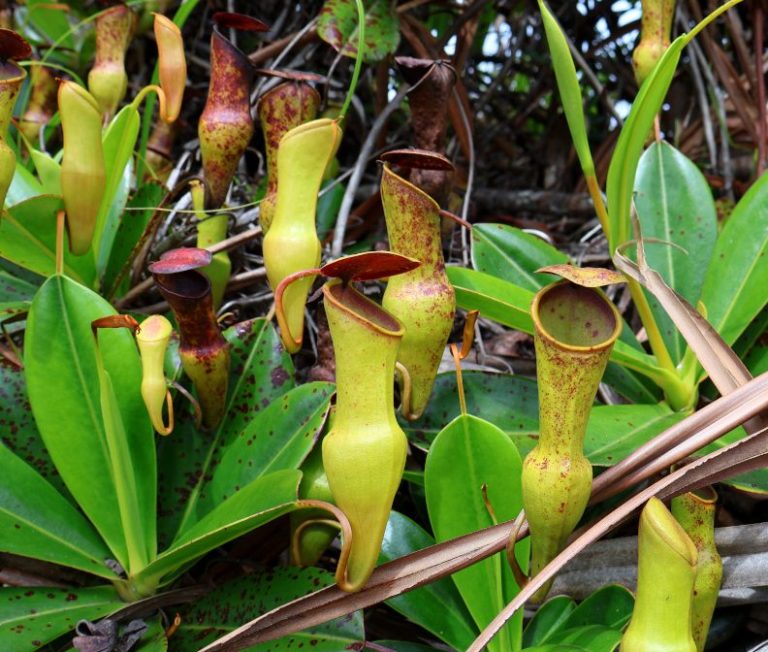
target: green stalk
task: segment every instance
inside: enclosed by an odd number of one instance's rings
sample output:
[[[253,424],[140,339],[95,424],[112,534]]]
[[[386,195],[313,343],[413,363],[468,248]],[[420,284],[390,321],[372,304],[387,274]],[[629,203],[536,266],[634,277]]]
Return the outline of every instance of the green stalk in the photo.
[[[355,92],[361,71],[365,50],[365,17],[363,4],[362,0],[356,0],[356,4],[358,17],[358,46],[353,75],[347,95],[341,109],[339,117],[339,121],[343,123]]]

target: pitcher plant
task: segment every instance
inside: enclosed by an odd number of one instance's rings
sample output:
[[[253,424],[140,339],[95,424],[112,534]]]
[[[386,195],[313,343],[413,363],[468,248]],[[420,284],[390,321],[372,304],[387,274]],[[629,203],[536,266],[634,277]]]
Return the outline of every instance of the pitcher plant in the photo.
[[[641,31],[640,39],[633,52],[632,58],[633,68],[638,85],[642,85],[666,50],[670,45],[672,25],[674,19],[676,0],[642,0],[642,8]]]
[[[723,564],[715,544],[715,519],[717,495],[712,487],[706,487],[700,490],[686,493],[671,500],[671,510],[673,515],[688,535],[696,548],[698,555],[693,591],[691,622],[692,622],[692,633],[696,646],[697,652],[703,652],[721,584],[723,572]]]
[[[119,4],[107,9],[99,14],[95,23],[96,40],[95,61],[88,75],[88,89],[96,100],[103,114],[105,123],[109,122],[126,94],[128,80],[125,68],[125,55],[137,23],[137,16],[129,7]]]
[[[395,417],[393,380],[397,353],[405,330],[398,320],[349,285],[334,279],[323,286],[324,304],[335,349],[337,394],[336,411],[332,429],[323,441],[323,463],[334,500],[350,521],[352,532],[352,545],[346,569],[340,563],[337,582],[344,591],[356,591],[362,588],[375,568],[393,500],[403,473],[407,450],[407,440]]]
[[[391,250],[418,260],[422,263],[416,270],[389,279],[382,303],[383,307],[404,324],[405,332],[397,360],[407,369],[411,384],[411,396],[410,405],[403,404],[403,415],[410,420],[418,419],[426,408],[441,359],[453,325],[455,310],[455,292],[446,275],[441,243],[439,206],[429,195],[393,171],[389,164],[385,162],[382,174],[381,195]],[[411,153],[414,168],[421,169],[450,168],[450,166],[431,164],[437,157],[417,150]]]
[[[50,69],[42,65],[33,65],[30,70],[30,97],[25,110],[19,121],[18,128],[30,142],[37,142],[42,128],[51,120],[57,109],[57,94],[58,84]]]
[[[154,429],[158,434],[167,435],[173,431],[173,404],[164,372],[164,364],[166,352],[173,328],[168,319],[161,315],[152,315],[142,322],[135,335],[141,358],[142,371],[141,394]],[[163,417],[163,406],[167,404],[168,420],[167,426]]]
[[[203,425],[208,429],[214,429],[224,415],[227,392],[230,360],[230,346],[221,333],[215,317],[210,280],[196,269],[210,263],[211,253],[197,249],[177,249],[169,252],[158,261],[151,264],[149,268],[162,295],[168,301],[177,323],[180,336],[180,358],[185,373],[193,382],[201,408]]]
[[[208,192],[207,206],[215,208],[222,206],[238,165],[253,135],[254,127],[250,111],[250,95],[253,69],[248,57],[223,35],[220,30],[230,27],[255,31],[265,31],[269,28],[260,21],[237,14],[218,13],[213,16],[215,24],[211,38],[211,73],[208,94],[205,107],[199,121],[198,129],[204,173]]]
[[[282,280],[299,271],[318,267],[321,256],[321,245],[316,233],[315,220],[318,194],[325,170],[337,151],[342,134],[339,122],[331,119],[317,119],[294,128],[287,132],[280,142],[277,155],[278,183],[275,210],[270,228],[263,241],[264,262],[270,286],[274,291]],[[304,277],[287,288],[284,301],[288,332],[281,328],[281,338],[287,350],[293,354],[300,349],[303,337],[304,310],[312,279]]]
[[[202,183],[198,180],[191,180],[190,185],[194,211],[198,219],[197,228],[197,247],[203,249],[221,242],[226,238],[228,225],[228,215],[223,213],[217,214],[206,214],[204,207],[204,191]],[[225,290],[230,278],[232,265],[229,255],[225,250],[213,255],[210,263],[201,269],[211,282],[212,294],[214,311],[218,310],[222,303]]]
[[[74,255],[83,255],[89,251],[95,232],[99,210],[104,193],[106,173],[101,131],[102,117],[98,103],[88,91],[74,82],[62,81],[59,86],[58,101],[64,140],[64,151],[61,169],[61,187],[65,207],[70,249]]]
[[[276,203],[278,179],[277,155],[281,139],[290,130],[304,123],[315,119],[321,102],[319,93],[307,83],[300,80],[290,80],[282,83],[265,93],[259,101],[258,112],[264,138],[267,173],[267,182],[265,195],[260,205],[260,222],[263,232],[267,233],[272,222]]]
[[[408,94],[414,143],[416,148],[444,154],[449,114],[449,109],[456,81],[456,71],[447,60],[420,59],[411,57],[397,57],[395,61],[402,76],[413,87]],[[429,169],[413,168],[410,172],[410,181],[436,200],[442,206],[448,198],[453,171],[444,169]]]
[[[531,574],[535,575],[562,550],[586,507],[591,490],[592,468],[583,451],[583,443],[590,411],[613,345],[622,328],[622,321],[614,305],[598,289],[583,287],[567,281],[561,281],[542,288],[534,297],[530,311],[533,320],[539,400],[540,432],[537,444],[525,458],[522,473],[523,504],[531,533]],[[535,595],[534,600],[541,602],[550,588],[548,583]]]
[[[667,652],[695,652],[696,648],[691,632],[691,620],[692,596],[697,560],[696,548],[688,536],[661,501],[652,497],[642,511],[638,534],[638,573],[636,599],[631,620],[621,642],[620,652],[646,652],[650,650],[663,650]]]

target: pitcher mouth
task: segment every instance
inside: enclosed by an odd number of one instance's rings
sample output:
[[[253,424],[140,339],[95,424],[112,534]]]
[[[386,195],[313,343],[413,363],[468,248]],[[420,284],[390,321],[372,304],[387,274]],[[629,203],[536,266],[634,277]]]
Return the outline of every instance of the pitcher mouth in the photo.
[[[325,298],[354,318],[363,324],[371,327],[385,335],[393,337],[401,337],[404,333],[404,327],[400,322],[377,304],[366,297],[352,286],[335,279],[326,283],[322,289]]]
[[[541,289],[535,296],[531,308],[531,315],[540,335],[558,346],[569,350],[585,352],[599,350],[612,346],[622,329],[622,320],[615,306],[598,289],[582,287],[567,281],[561,281]]]

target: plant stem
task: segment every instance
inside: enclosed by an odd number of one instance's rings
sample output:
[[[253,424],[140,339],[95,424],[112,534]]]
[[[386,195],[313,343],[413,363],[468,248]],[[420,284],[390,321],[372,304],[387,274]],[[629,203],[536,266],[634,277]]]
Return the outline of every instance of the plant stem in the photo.
[[[607,212],[598,183],[596,176],[593,174],[585,174],[585,179],[589,194],[593,202],[596,214],[606,237],[610,237],[610,225]]]
[[[676,368],[667,349],[652,313],[647,298],[639,284],[632,279],[628,279],[628,283],[629,289],[639,315],[647,334],[651,349],[656,357],[660,367],[676,373]]]
[[[352,100],[359,78],[365,52],[365,14],[362,0],[356,0],[356,4],[358,17],[358,45],[357,52],[353,74],[349,89],[340,113],[340,120],[343,122]]]

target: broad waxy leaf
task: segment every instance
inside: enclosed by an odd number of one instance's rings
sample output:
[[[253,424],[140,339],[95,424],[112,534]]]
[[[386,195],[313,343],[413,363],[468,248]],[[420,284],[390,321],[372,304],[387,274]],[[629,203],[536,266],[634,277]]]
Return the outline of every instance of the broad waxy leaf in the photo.
[[[423,627],[449,645],[458,650],[465,649],[477,635],[478,631],[454,583],[447,577],[415,590],[390,599],[387,604],[413,622]],[[434,539],[417,524],[406,516],[393,511],[390,516],[381,549],[379,562],[387,562],[435,544]]]
[[[261,476],[221,503],[180,535],[171,545],[136,576],[137,584],[146,582],[151,585],[158,581],[163,584],[171,581],[189,564],[211,550],[240,536],[292,510],[296,499],[301,473],[297,470],[284,470]]]
[[[536,383],[531,379],[521,376],[474,371],[464,371],[463,380],[467,411],[493,423],[511,437],[520,450],[529,450],[535,445],[538,431],[538,396]],[[437,376],[430,401],[424,414],[420,419],[412,422],[401,422],[411,444],[427,452],[435,438],[444,427],[460,415],[455,372],[447,372]]]
[[[45,480],[6,447],[0,443],[0,468],[2,472],[0,483],[0,531],[4,532],[0,545],[1,550],[76,568],[111,580],[117,577],[104,563],[110,556],[110,551],[93,528],[75,508]]]
[[[599,625],[619,631],[628,623],[631,616],[634,604],[634,598],[631,592],[625,587],[618,585],[607,585],[596,591],[581,602],[569,615],[562,627],[563,631],[573,628],[595,625]]]
[[[552,277],[546,274],[537,274],[536,270],[545,266],[568,262],[570,258],[540,238],[516,228],[501,224],[476,224],[472,230],[472,264],[476,270],[505,280],[527,290],[534,292],[553,281]]]
[[[35,650],[72,630],[81,619],[96,620],[116,610],[125,605],[111,586],[66,589],[58,588],[0,587],[0,647],[4,650]]]
[[[31,302],[34,295],[37,290],[37,286],[27,281],[10,274],[0,269],[0,302]]]
[[[685,414],[674,412],[664,403],[650,405],[615,405],[594,407],[590,414],[584,444],[584,451],[592,464],[598,466],[612,466],[656,435],[684,418]]]
[[[211,480],[204,488],[200,496],[200,505],[205,510],[211,509],[254,479],[271,472],[286,469],[296,469],[311,450],[326,418],[334,385],[330,383],[307,383],[291,390],[275,400],[267,407],[256,414],[254,418],[238,437],[227,448],[214,472]]]
[[[59,162],[46,153],[32,147],[28,150],[42,185],[42,190],[43,194],[62,195],[60,179],[61,175],[61,166]]]
[[[177,426],[172,436],[162,438],[158,444],[159,474],[160,545],[168,545],[177,532],[183,519],[188,527],[206,512],[198,504],[199,490],[220,459],[225,448],[236,439],[255,415],[284,393],[294,387],[291,358],[283,349],[275,329],[266,321],[259,319],[235,325],[223,333],[232,346],[231,355],[228,406],[222,421],[215,434],[205,433],[195,427],[189,406],[177,410]],[[178,398],[177,406],[184,405]]]
[[[2,441],[14,453],[28,464],[43,478],[65,497],[69,499],[69,494],[60,477],[40,436],[27,398],[26,383],[23,370],[0,357],[0,425],[3,429]]]
[[[111,305],[96,294],[66,277],[52,276],[38,291],[28,318],[24,356],[28,393],[37,425],[48,450],[67,487],[123,566],[127,567],[125,541],[120,521],[114,476],[129,472],[125,469],[113,469],[108,449],[100,403],[94,339],[91,329],[91,321],[116,313]],[[136,487],[139,509],[144,518],[145,546],[151,552],[155,545],[156,467],[154,437],[140,392],[141,367],[133,335],[124,329],[109,329],[99,335],[100,349],[116,395],[120,397],[119,416],[124,424],[134,475],[131,484]]]
[[[662,276],[668,285],[694,305],[699,298],[705,275],[717,237],[717,219],[716,210],[708,183],[697,167],[681,153],[665,142],[652,144],[640,159],[635,187],[635,205],[645,242],[645,252],[648,265]],[[674,362],[679,364],[687,344],[670,317],[654,296],[649,294],[648,300],[665,344]],[[647,242],[654,239],[660,242]]]
[[[533,325],[530,315],[530,308],[534,292],[486,273],[459,267],[450,266],[445,269],[456,293],[457,306],[469,310],[480,310],[481,316],[491,319],[506,326],[529,333],[533,333]]]
[[[70,29],[70,24],[67,17],[69,13],[45,0],[29,0],[26,4],[28,12],[28,17],[33,26],[46,38],[50,44],[56,43],[60,46],[71,49],[75,47],[73,36]]]
[[[576,601],[569,597],[563,595],[550,598],[540,607],[526,626],[523,633],[523,649],[548,643],[551,639],[562,627],[576,607]]]
[[[333,577],[330,572],[316,568],[295,568],[279,567],[272,570],[255,573],[219,586],[183,614],[181,626],[173,637],[174,646],[181,650],[196,650],[240,626],[243,621],[254,618],[274,608],[326,585],[333,585]],[[344,649],[356,649],[365,639],[362,612],[356,613],[271,642],[251,647],[253,651],[266,652],[272,650],[316,650],[320,652],[337,652]]]
[[[396,50],[400,39],[399,19],[391,0],[365,0],[365,41],[364,60],[370,63],[379,61]],[[318,35],[337,51],[346,56],[354,58],[357,56],[358,16],[355,0],[327,0],[320,11],[317,28]]]
[[[6,195],[5,208],[9,209],[15,205],[38,196],[44,194],[44,190],[43,186],[40,182],[21,162],[17,160],[14,175]]]
[[[64,207],[60,197],[45,195],[40,195],[12,206],[0,219],[0,256],[22,267],[42,276],[49,276],[55,273],[56,225],[56,213]],[[64,270],[67,275],[89,287],[93,284],[96,274],[93,258],[90,253],[80,256],[71,256],[65,244],[64,259]]]
[[[430,520],[438,542],[444,541],[494,525],[483,497],[484,487],[497,519],[504,521],[516,518],[522,509],[521,482],[522,459],[516,448],[504,432],[491,423],[473,416],[461,415],[445,427],[432,443],[425,468],[426,497]],[[468,609],[479,628],[484,628],[517,592],[518,588],[506,560],[497,555],[454,574],[453,578]],[[520,649],[522,613],[517,621],[511,623],[488,647],[492,650]],[[516,546],[516,555],[523,569],[527,566],[528,542]]]
[[[718,237],[701,293],[701,299],[706,309],[707,318],[728,345],[732,345],[768,301],[768,174],[763,174],[740,200]]]
[[[661,107],[677,67],[682,50],[687,43],[687,35],[681,35],[672,42],[639,90],[629,115],[622,128],[609,167],[607,181],[607,193],[610,230],[608,235],[610,254],[618,246],[630,239],[630,211],[637,167],[644,148],[646,138]]]

